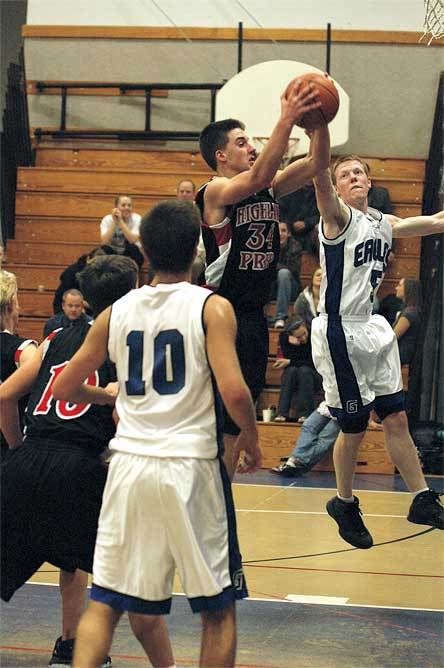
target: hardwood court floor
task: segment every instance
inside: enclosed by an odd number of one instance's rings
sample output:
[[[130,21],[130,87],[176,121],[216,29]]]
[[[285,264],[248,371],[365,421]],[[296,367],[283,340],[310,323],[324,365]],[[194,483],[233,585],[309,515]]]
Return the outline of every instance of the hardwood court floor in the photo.
[[[435,668],[444,665],[443,634],[444,571],[442,532],[411,524],[405,519],[411,499],[396,476],[357,476],[356,485],[366,523],[374,537],[375,545],[370,551],[355,550],[339,537],[335,524],[325,512],[325,502],[334,494],[331,474],[312,473],[295,480],[282,480],[263,471],[252,476],[238,476],[234,489],[241,547],[251,599],[238,605],[239,631],[238,666],[253,668],[406,668]],[[27,584],[2,610],[2,666],[45,666],[60,625],[58,587]],[[177,581],[173,611],[169,623],[178,666],[196,666],[199,642],[199,619],[191,614]],[[125,619],[119,627],[112,653],[114,667],[147,665]],[[31,580],[35,583],[57,583],[58,572],[48,564]],[[444,480],[436,477],[431,484],[441,492]]]

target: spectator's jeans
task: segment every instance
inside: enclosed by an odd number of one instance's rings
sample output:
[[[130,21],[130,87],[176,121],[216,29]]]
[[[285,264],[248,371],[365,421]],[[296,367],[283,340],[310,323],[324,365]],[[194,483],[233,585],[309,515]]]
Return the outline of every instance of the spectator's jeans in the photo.
[[[314,398],[315,392],[322,386],[322,380],[318,373],[311,367],[307,366],[288,366],[284,371],[282,376],[281,387],[279,402],[279,415],[288,417],[293,394],[296,394],[296,417],[298,418],[302,416],[307,417],[314,411]]]
[[[337,421],[321,415],[316,409],[308,418],[302,426],[299,438],[291,455],[305,466],[311,468],[322,459],[325,453],[333,446],[340,431]]]
[[[277,275],[277,291],[276,295],[277,303],[276,320],[280,319],[285,320],[288,316],[288,312],[290,303],[295,300],[299,290],[299,286],[297,281],[289,269],[285,268],[279,268]]]

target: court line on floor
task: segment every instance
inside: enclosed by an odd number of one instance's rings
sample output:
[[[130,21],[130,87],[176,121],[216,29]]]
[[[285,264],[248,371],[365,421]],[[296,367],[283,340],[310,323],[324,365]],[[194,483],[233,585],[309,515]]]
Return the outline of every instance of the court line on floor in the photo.
[[[339,607],[357,607],[379,609],[416,611],[423,612],[444,613],[444,610],[437,608],[424,608],[396,606],[377,605],[353,603],[347,603]],[[265,602],[267,603],[280,602],[291,605],[297,604],[296,602],[270,594],[265,594],[269,597],[256,597],[250,596],[246,599],[243,599],[244,602],[252,601],[253,602]],[[38,582],[34,582],[29,581],[24,585],[59,587],[58,583]],[[173,592],[173,596],[185,597],[184,592]],[[92,585],[88,585],[88,589],[90,589]],[[304,604],[298,603],[300,605]]]
[[[379,571],[374,572],[372,571],[348,570],[347,569],[315,568],[305,567],[279,566],[269,565],[271,566],[257,564],[253,562],[243,562],[243,567],[270,569],[298,571],[310,571],[330,573],[356,574],[363,575],[376,575],[398,577],[409,577],[431,579],[444,579],[444,575],[433,575],[413,573],[395,573]]]
[[[328,516],[328,513],[325,511],[306,511],[284,510],[280,510],[250,509],[244,509],[236,508],[236,513],[244,512],[253,513],[273,513],[290,514],[313,515],[323,515]],[[377,514],[372,514],[366,512],[365,517],[395,518],[406,519],[406,515]],[[264,504],[264,501],[260,502]]]

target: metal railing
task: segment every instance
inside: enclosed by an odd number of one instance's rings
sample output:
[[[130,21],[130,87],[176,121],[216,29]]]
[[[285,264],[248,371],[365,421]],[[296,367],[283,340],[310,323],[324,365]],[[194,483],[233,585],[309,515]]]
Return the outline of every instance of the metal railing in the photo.
[[[40,81],[35,84],[39,92],[49,89],[60,89],[61,98],[60,125],[59,130],[36,128],[34,132],[37,141],[44,136],[63,137],[91,137],[129,139],[180,140],[194,140],[199,138],[199,131],[165,131],[153,130],[151,126],[152,102],[152,93],[156,90],[210,90],[210,106],[209,123],[215,120],[216,93],[225,84],[223,83],[88,83],[77,82],[73,83],[68,82],[48,83]],[[145,129],[138,131],[120,130],[66,129],[67,111],[67,104],[69,89],[84,89],[95,89],[118,88],[123,96],[127,91],[143,91],[145,95]]]

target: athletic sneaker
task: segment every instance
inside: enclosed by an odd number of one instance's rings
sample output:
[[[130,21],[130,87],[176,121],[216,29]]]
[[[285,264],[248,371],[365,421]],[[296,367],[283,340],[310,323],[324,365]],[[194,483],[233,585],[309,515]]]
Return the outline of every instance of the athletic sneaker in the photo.
[[[67,666],[71,666],[72,662],[74,645],[74,639],[66,640],[62,640],[61,635],[56,641],[51,659],[50,658],[49,666],[56,668],[66,668]],[[102,666],[102,668],[112,668],[111,658],[108,656]]]
[[[348,503],[335,496],[327,502],[326,508],[328,513],[337,523],[339,527],[339,534],[345,541],[358,548],[363,549],[371,548],[373,544],[372,536],[366,528],[361,518],[362,513],[359,507],[359,500],[355,495],[353,502]]]
[[[295,463],[289,460],[276,467],[272,468],[271,472],[284,477],[297,477],[309,471],[309,468],[299,462]]]
[[[427,525],[443,530],[444,528],[444,508],[439,498],[440,494],[431,489],[415,496],[410,507],[407,519],[413,523]]]

